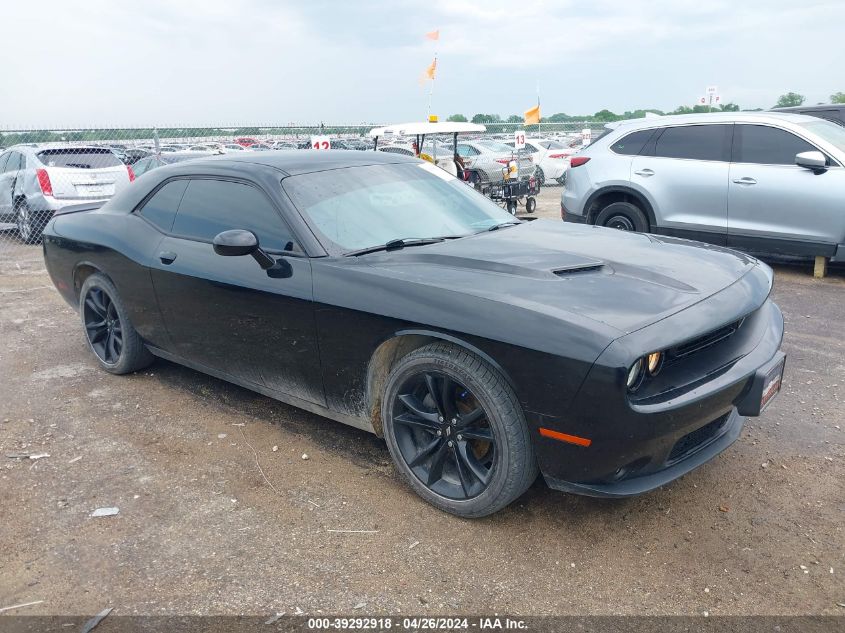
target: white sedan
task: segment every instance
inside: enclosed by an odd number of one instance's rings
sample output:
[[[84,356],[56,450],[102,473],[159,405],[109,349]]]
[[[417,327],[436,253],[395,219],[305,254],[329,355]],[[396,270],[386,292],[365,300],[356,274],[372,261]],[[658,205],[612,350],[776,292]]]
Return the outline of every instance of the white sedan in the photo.
[[[558,141],[547,139],[526,139],[523,151],[530,155],[536,167],[535,175],[541,186],[547,182],[553,180],[562,184],[563,175],[569,166],[570,158],[577,150]],[[514,142],[510,141],[505,144],[513,148]]]

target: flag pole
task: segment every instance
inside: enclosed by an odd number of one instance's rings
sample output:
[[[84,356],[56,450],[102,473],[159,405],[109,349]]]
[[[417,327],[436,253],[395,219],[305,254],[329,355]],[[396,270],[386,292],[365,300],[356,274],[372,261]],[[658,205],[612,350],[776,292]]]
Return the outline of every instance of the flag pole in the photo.
[[[536,83],[537,97],[537,103],[539,109],[540,103],[540,85],[539,78]],[[541,135],[541,117],[538,117],[538,132],[537,136],[540,137]]]
[[[434,60],[434,73],[430,83],[429,95],[427,117],[426,115],[426,120],[428,120],[431,114],[432,106],[432,101],[434,84],[436,79],[437,69],[437,63],[438,55],[435,51]]]

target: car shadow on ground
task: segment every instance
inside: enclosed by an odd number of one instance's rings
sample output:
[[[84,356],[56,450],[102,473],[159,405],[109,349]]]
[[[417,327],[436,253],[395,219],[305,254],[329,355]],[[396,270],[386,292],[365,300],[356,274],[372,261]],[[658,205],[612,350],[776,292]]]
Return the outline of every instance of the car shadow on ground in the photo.
[[[313,443],[322,450],[348,461],[353,465],[382,474],[398,486],[407,486],[395,469],[384,440],[370,433],[300,409],[252,391],[163,359],[157,359],[152,367],[142,373],[148,373],[164,388],[181,390],[205,402],[229,411],[238,419],[249,418],[259,423],[279,427],[288,433],[293,433]],[[663,500],[668,494],[662,490],[635,499],[604,499],[568,494],[550,489],[540,474],[527,492],[509,507],[483,520],[506,524],[519,524],[533,517],[560,528],[570,527],[580,529],[590,525],[605,526],[614,521],[624,522],[628,515],[664,511]],[[408,488],[409,501],[426,504]],[[326,477],[343,476],[337,472]],[[454,516],[455,521],[469,521]]]

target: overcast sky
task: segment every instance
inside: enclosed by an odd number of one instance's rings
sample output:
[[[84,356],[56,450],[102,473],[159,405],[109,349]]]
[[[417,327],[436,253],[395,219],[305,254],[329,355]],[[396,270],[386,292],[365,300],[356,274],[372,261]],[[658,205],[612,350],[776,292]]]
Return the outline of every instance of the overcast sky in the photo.
[[[0,128],[46,126],[57,127],[139,125],[260,125],[327,122],[392,122],[421,119],[426,114],[427,92],[418,81],[436,51],[440,55],[432,109],[443,118],[453,113],[520,114],[535,103],[539,80],[544,117],[557,112],[576,114],[654,107],[666,110],[694,103],[708,85],[718,85],[723,99],[748,107],[771,107],[782,92],[799,91],[811,103],[828,100],[830,93],[845,90],[845,49],[842,45],[845,4],[842,0],[629,0],[625,1],[449,0],[144,0],[126,3],[109,0],[43,0],[4,2],[3,33],[4,63],[0,64]],[[425,32],[440,28],[440,42],[425,41]]]

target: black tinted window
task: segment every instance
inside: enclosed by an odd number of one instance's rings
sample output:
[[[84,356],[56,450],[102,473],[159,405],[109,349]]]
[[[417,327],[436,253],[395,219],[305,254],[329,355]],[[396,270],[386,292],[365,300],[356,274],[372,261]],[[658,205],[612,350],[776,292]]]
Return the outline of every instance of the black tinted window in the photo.
[[[38,158],[44,165],[52,167],[66,167],[86,169],[93,169],[115,167],[123,164],[111,150],[103,148],[63,148],[59,149],[51,149],[42,151],[37,154]]]
[[[738,125],[736,134],[733,161],[741,163],[773,164],[788,165],[795,164],[795,157],[797,153],[818,150],[814,146],[788,131],[761,125]]]
[[[192,179],[182,199],[173,227],[174,234],[211,241],[219,232],[232,229],[246,229],[256,234],[262,247],[271,250],[293,250],[292,238],[283,221],[264,193],[254,186],[234,182],[205,179]]]
[[[170,232],[175,215],[188,183],[188,180],[175,180],[166,184],[155,193],[138,212],[144,217],[164,231]]]
[[[662,157],[717,161],[727,160],[728,156],[730,125],[694,125],[665,128],[657,140],[654,155]]]
[[[610,148],[617,154],[630,155],[635,155],[640,153],[654,132],[654,130],[650,129],[633,132],[616,141]]]

